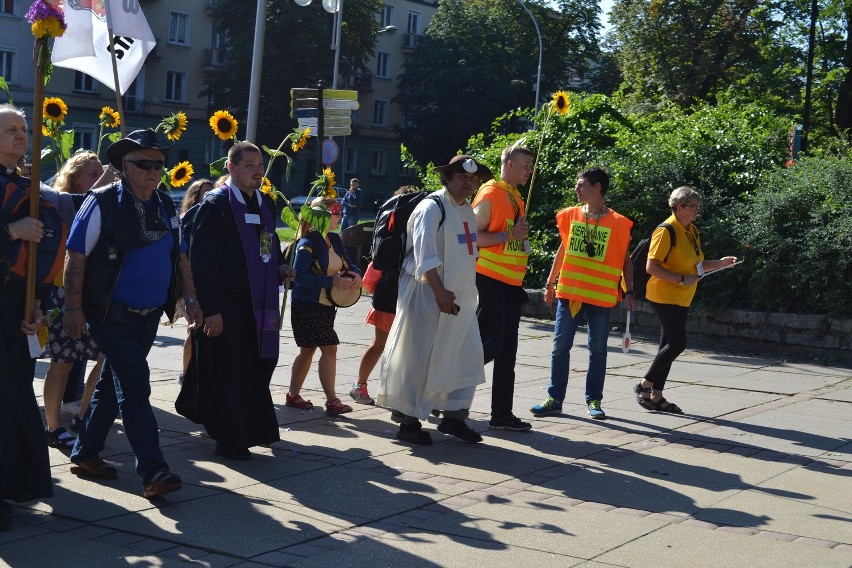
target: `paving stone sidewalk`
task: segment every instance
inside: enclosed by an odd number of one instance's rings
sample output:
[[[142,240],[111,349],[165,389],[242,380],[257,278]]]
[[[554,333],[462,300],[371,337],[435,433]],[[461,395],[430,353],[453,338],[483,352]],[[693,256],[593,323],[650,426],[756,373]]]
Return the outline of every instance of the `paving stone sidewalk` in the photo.
[[[524,320],[521,327],[514,412],[534,424],[531,432],[489,431],[490,381],[477,390],[470,424],[484,435],[483,444],[469,445],[438,433],[435,419],[425,426],[437,443],[417,449],[397,441],[388,410],[354,404],[354,413],[327,418],[315,363],[302,395],[318,404],[311,412],[285,407],[284,398],[296,349],[288,324],[282,333],[281,355],[272,386],[282,440],[268,448],[255,448],[250,462],[228,462],[213,455],[214,441],[174,411],[185,326],[162,327],[149,361],[152,371],[152,397],[168,462],[184,479],[184,490],[153,500],[144,499],[121,421],[117,421],[102,457],[120,469],[118,480],[98,482],[71,475],[67,455],[51,448],[55,495],[52,499],[15,505],[12,531],[0,532],[0,566],[209,566],[380,567],[539,566],[726,566],[852,566],[852,369],[713,350],[711,345],[688,350],[675,364],[665,395],[687,412],[678,416],[646,412],[636,404],[632,389],[655,353],[655,339],[635,337],[630,354],[620,352],[620,331],[611,333],[604,407],[609,418],[601,422],[586,417],[582,388],[588,358],[584,333],[578,333],[572,354],[568,395],[562,416],[533,419],[527,409],[546,398],[553,322]],[[352,308],[338,311],[338,393],[345,401],[361,356],[374,330],[362,321],[369,304],[366,298]],[[40,361],[34,388],[40,394],[47,365]],[[378,389],[378,368],[368,383],[372,394]]]

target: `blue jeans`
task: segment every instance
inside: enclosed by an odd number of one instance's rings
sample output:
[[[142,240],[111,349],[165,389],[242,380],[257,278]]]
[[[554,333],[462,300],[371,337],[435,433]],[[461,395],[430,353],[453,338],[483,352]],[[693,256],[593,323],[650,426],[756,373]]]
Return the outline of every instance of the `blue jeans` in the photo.
[[[168,467],[159,445],[159,430],[150,402],[150,374],[147,357],[155,339],[162,309],[146,315],[138,315],[127,311],[125,305],[111,303],[106,319],[101,328],[93,334],[106,357],[101,375],[71,455],[72,462],[83,461],[97,457],[104,448],[106,438],[120,410],[125,432],[136,457],[136,472],[146,482],[159,471]]]
[[[602,400],[606,372],[607,344],[611,309],[588,304],[583,304],[576,316],[572,318],[570,313],[569,300],[558,299],[551,363],[551,379],[547,394],[561,404],[565,399],[570,367],[570,353],[577,327],[585,315],[588,325],[589,364],[586,379],[585,399],[587,403],[592,400]]]
[[[356,225],[358,222],[358,215],[347,215],[342,217],[340,228],[340,232],[342,232],[347,228]]]

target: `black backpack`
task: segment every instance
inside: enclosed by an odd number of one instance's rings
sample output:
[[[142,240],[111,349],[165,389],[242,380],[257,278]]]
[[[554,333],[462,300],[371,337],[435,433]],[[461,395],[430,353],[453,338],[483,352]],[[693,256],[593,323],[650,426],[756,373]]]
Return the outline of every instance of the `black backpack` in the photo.
[[[427,191],[393,196],[382,205],[377,213],[371,250],[373,268],[382,271],[382,277],[377,284],[372,303],[375,309],[394,314],[397,297],[397,284],[405,253],[407,241],[407,223],[415,207],[425,199],[432,199],[439,205],[441,212],[440,228],[445,218],[444,206],[439,197],[432,195]]]
[[[634,283],[633,287],[635,299],[645,300],[647,283],[650,277],[646,269],[651,238],[650,236],[640,241],[630,255],[633,268]],[[662,223],[656,227],[665,227],[670,235],[671,247],[663,260],[667,258],[675,244],[676,240],[676,234],[674,229],[671,224],[666,223]]]

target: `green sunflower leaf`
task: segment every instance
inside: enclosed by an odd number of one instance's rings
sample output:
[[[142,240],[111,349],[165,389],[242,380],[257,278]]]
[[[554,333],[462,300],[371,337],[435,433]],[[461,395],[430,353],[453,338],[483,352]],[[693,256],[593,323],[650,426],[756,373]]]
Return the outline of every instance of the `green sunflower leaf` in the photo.
[[[209,165],[210,173],[211,178],[217,178],[225,173],[225,165],[227,158],[226,156],[213,162]]]
[[[269,156],[274,157],[280,157],[286,155],[283,151],[275,149],[272,149],[266,146],[267,145],[262,145],[262,148]]]

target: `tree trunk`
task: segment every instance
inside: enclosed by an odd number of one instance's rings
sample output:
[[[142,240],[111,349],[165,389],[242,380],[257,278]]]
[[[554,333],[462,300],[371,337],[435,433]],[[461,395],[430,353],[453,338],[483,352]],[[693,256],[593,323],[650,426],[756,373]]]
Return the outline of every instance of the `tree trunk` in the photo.
[[[844,60],[844,66],[846,70],[845,76],[839,90],[837,105],[836,121],[839,129],[852,129],[852,2],[846,2],[845,10],[846,14],[845,18],[847,23],[847,36]]]

